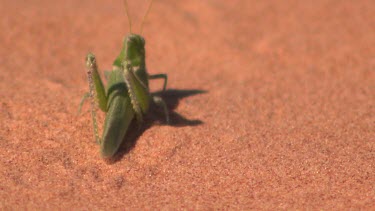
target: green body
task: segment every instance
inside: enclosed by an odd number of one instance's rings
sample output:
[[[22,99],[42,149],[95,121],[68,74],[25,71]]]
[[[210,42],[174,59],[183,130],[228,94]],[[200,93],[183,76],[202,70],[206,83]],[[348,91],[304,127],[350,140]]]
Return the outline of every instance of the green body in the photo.
[[[123,77],[121,70],[113,70],[109,76],[107,92],[108,94],[108,100],[107,111],[104,126],[103,135],[103,139],[101,143],[101,153],[103,157],[111,157],[117,151],[123,140],[129,126],[133,118],[135,113],[132,107],[130,98],[127,93],[127,88],[125,83]]]
[[[96,140],[101,146],[101,153],[103,157],[112,157],[117,151],[125,137],[128,128],[135,116],[140,125],[143,120],[143,116],[148,110],[152,100],[158,104],[162,105],[167,112],[165,104],[159,97],[152,97],[149,91],[148,82],[149,79],[164,78],[164,90],[166,86],[167,78],[166,74],[160,74],[151,76],[146,72],[145,57],[145,41],[140,35],[130,34],[125,38],[121,52],[114,62],[112,71],[108,72],[107,77],[108,81],[105,89],[97,68],[96,61],[94,55],[90,53],[87,55],[86,62],[88,76],[90,88],[91,106],[91,110]],[[97,105],[106,114],[102,138],[99,138],[96,120],[96,109]],[[169,121],[168,113],[166,113],[167,121]]]

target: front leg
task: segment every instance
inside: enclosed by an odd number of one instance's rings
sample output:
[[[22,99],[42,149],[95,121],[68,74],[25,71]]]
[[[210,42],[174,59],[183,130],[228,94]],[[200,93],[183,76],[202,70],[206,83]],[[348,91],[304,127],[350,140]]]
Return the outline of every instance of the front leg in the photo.
[[[148,77],[150,80],[155,79],[164,79],[163,92],[166,90],[167,82],[168,79],[167,74],[155,74],[153,75],[148,75]]]
[[[157,105],[163,108],[165,115],[167,124],[171,124],[170,123],[169,113],[165,102],[162,98],[157,96],[153,96],[153,102]],[[163,93],[166,90],[167,82],[168,79],[167,74],[156,74],[154,75],[148,75],[148,77],[150,80],[155,79],[164,79],[164,83],[162,91]]]
[[[165,102],[162,98],[157,96],[153,96],[153,102],[157,105],[163,108],[166,119],[166,123],[169,124],[170,124],[170,122],[169,113]]]

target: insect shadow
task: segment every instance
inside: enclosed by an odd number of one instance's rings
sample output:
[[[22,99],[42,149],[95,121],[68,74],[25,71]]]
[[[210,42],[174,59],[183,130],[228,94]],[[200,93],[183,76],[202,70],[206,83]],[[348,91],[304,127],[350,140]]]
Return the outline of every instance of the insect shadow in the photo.
[[[119,150],[115,156],[107,160],[109,164],[117,162],[134,148],[139,137],[149,128],[156,124],[160,124],[165,125],[165,115],[162,109],[159,106],[151,105],[150,110],[145,117],[144,122],[140,128],[135,119],[132,122],[128,129],[128,133]],[[198,125],[203,124],[203,121],[196,119],[191,120],[181,115],[174,111],[177,107],[181,99],[194,95],[206,93],[207,91],[198,89],[186,90],[169,89],[163,92],[156,92],[151,95],[156,96],[161,96],[167,105],[170,117],[170,121],[169,126],[175,127],[194,126]]]

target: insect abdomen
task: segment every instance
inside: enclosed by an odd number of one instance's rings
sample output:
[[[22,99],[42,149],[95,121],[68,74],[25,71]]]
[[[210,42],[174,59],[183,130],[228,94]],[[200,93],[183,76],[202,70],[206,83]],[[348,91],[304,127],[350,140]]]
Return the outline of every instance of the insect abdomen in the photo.
[[[101,153],[103,157],[112,157],[116,153],[122,142],[124,138],[128,128],[131,122],[134,117],[134,111],[130,102],[129,96],[119,95],[114,97],[112,101],[106,116],[105,124],[103,134],[103,140],[101,146]]]
[[[109,94],[108,103],[108,109],[103,130],[103,139],[101,145],[101,153],[103,157],[112,157],[116,153],[122,142],[128,129],[130,124],[134,117],[134,111],[131,104],[129,96],[127,95],[127,91],[125,83],[123,81],[122,74],[120,70],[112,71],[108,83],[108,96]]]

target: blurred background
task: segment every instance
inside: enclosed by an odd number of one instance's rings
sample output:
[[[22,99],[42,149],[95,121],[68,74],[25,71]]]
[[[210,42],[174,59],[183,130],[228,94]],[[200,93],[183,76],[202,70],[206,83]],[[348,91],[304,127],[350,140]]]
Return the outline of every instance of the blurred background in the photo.
[[[372,0],[351,1],[327,0],[310,1],[292,0],[281,1],[209,0],[155,0],[145,22],[142,34],[146,41],[146,61],[149,73],[168,73],[168,91],[162,94],[172,115],[172,125],[165,125],[157,111],[149,113],[142,130],[132,130],[115,160],[111,162],[102,159],[94,139],[88,104],[83,107],[83,113],[77,116],[77,110],[81,97],[88,89],[84,63],[85,54],[95,52],[101,71],[111,69],[112,62],[119,53],[123,39],[130,31],[122,0],[111,1],[89,0],[45,1],[0,0],[0,209],[153,209],[308,209],[340,209],[371,210],[374,206],[374,170],[375,38],[375,6]],[[134,32],[139,32],[140,23],[149,4],[147,0],[128,0],[130,15],[133,21]],[[150,83],[152,91],[159,91],[162,85],[161,80]]]

